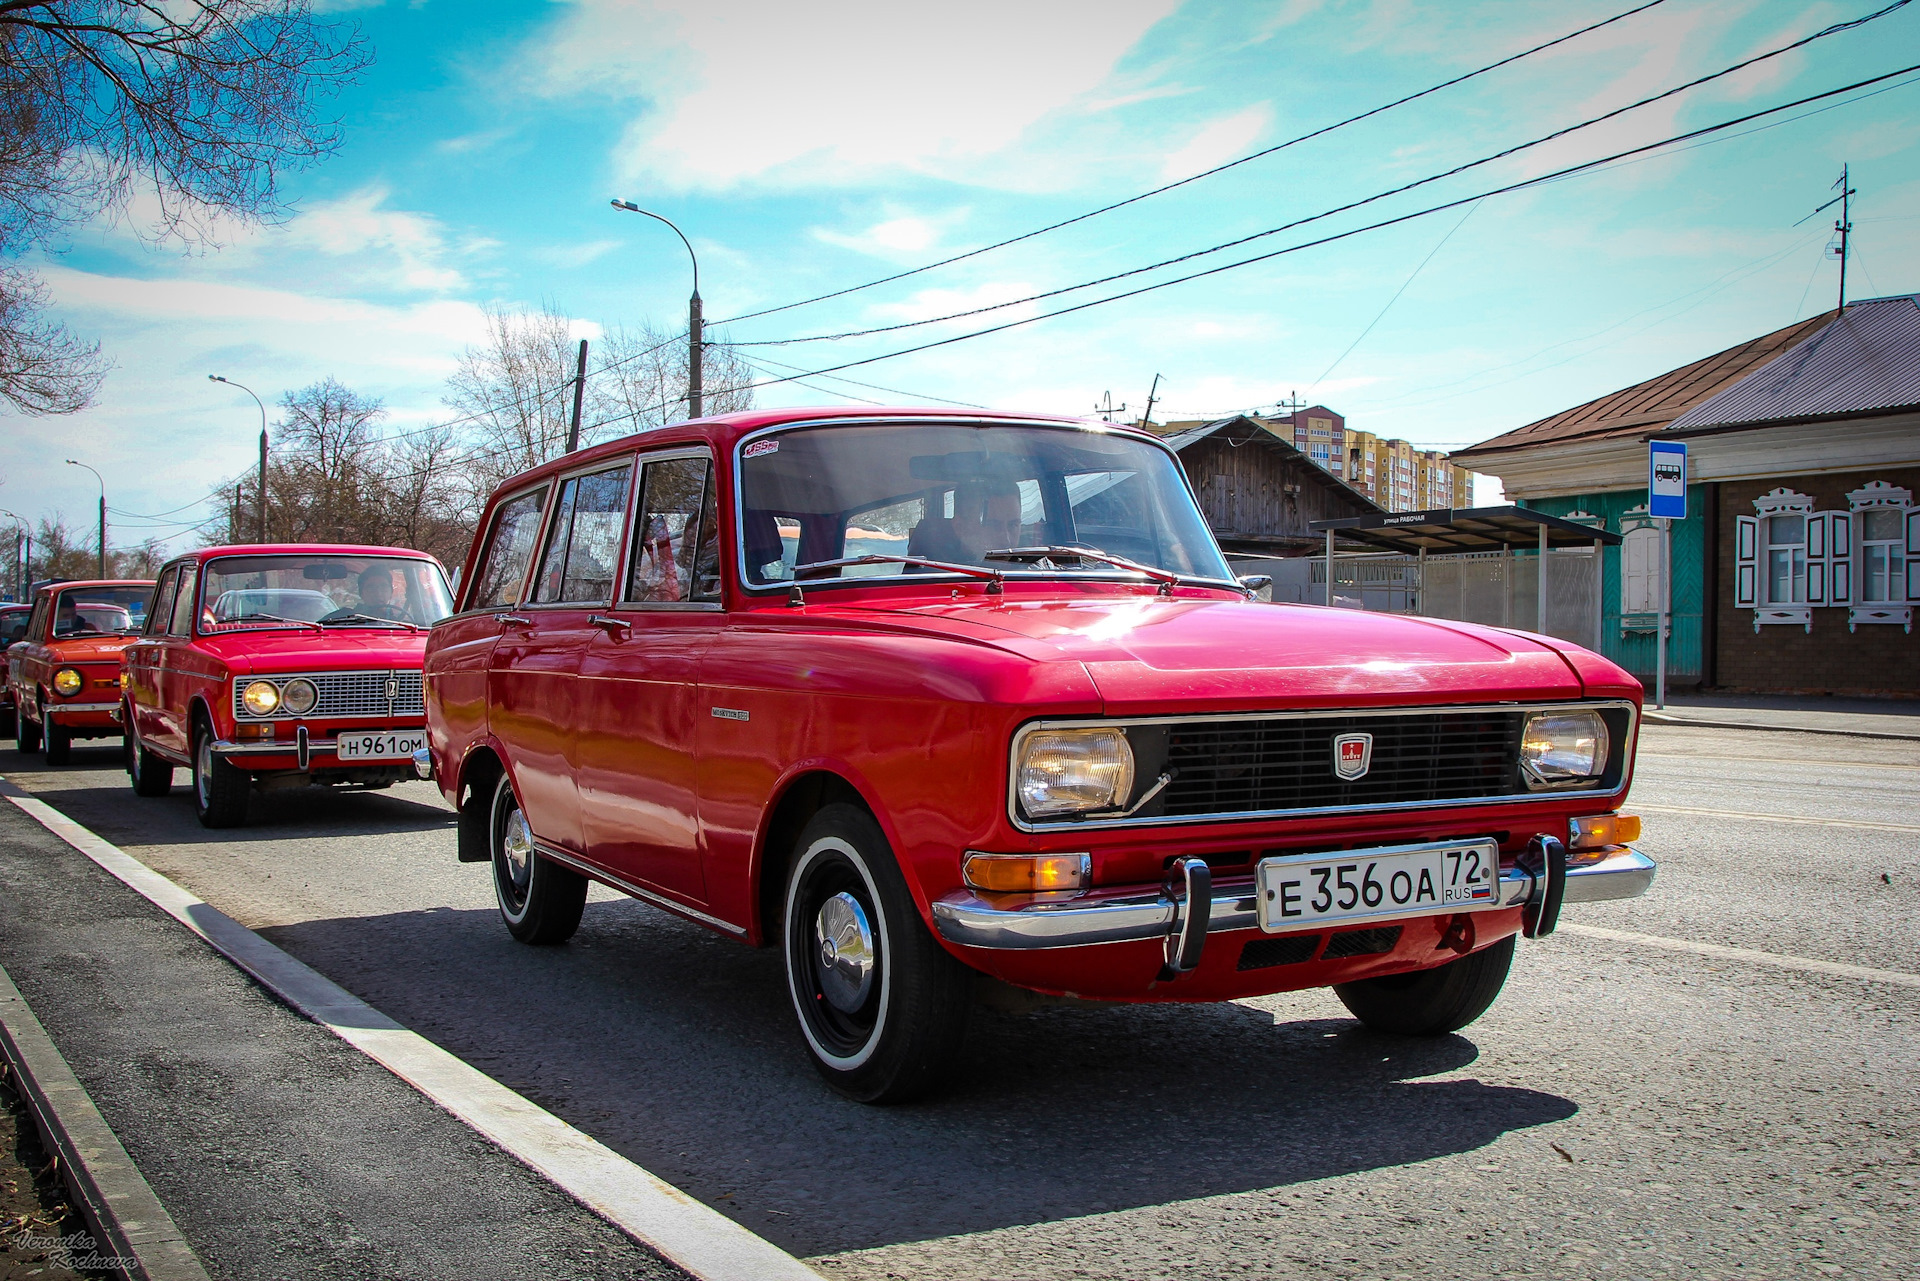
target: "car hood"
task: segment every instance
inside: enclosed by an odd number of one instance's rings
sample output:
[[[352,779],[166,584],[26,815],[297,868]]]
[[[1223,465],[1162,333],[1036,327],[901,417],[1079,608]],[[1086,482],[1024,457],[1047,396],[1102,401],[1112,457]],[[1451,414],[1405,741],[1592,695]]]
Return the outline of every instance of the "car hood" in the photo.
[[[923,628],[997,646],[1039,660],[1068,660],[1083,663],[1111,714],[1253,710],[1276,707],[1391,705],[1570,698],[1588,692],[1574,666],[1546,639],[1471,624],[1319,606],[1263,604],[1234,599],[1134,597],[988,602],[977,597],[886,611],[897,625],[911,616]]]
[[[362,631],[331,631],[323,636],[303,629],[296,631],[257,631],[199,638],[195,646],[228,666],[235,674],[269,674],[279,672],[313,672],[376,669],[417,669],[421,667],[428,632],[410,633],[372,630]]]
[[[119,663],[121,653],[141,638],[135,635],[106,635],[95,637],[80,637],[51,640],[47,645],[50,661],[56,665],[90,663]]]

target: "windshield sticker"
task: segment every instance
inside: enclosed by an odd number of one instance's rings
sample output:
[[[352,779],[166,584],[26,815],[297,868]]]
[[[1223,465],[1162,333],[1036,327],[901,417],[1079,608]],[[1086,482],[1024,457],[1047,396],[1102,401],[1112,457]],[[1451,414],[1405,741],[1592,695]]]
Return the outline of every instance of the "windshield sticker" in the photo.
[[[780,443],[778,440],[762,440],[746,446],[743,451],[743,458],[753,458],[774,453],[778,451]]]

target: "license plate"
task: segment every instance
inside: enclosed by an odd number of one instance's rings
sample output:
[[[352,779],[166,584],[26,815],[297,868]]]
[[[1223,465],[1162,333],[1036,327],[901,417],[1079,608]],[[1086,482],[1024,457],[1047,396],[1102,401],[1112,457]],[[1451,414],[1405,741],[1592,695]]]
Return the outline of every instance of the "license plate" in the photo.
[[[1499,904],[1497,843],[1487,840],[1285,856],[1262,860],[1256,867],[1257,915],[1262,930],[1278,933],[1333,921],[1430,915],[1495,907]]]
[[[337,741],[336,753],[338,760],[409,760],[415,750],[426,747],[426,734],[423,730],[354,733],[340,736]]]

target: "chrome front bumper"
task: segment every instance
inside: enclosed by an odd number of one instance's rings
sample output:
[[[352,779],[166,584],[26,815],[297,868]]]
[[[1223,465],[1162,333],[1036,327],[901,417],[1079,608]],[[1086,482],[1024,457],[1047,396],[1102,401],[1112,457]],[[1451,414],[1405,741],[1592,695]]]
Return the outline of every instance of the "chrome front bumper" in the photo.
[[[46,705],[44,710],[49,719],[55,720],[68,714],[81,713],[93,714],[102,713],[111,714],[116,721],[119,707],[118,702],[86,703],[64,703]]]
[[[338,758],[338,739],[331,737],[310,737],[302,727],[293,740],[257,740],[251,741],[215,740],[211,745],[212,753],[225,757],[273,756],[294,756],[302,770],[308,768],[311,757],[328,756]],[[414,753],[407,756],[353,761],[353,765],[399,768],[412,773],[416,768]]]
[[[996,895],[989,899],[963,889],[932,902],[935,927],[944,939],[957,945],[1006,950],[1032,950],[1168,938],[1183,916],[1184,903],[1164,890],[1129,889],[1072,896],[1061,894]],[[1632,898],[1647,893],[1657,869],[1652,859],[1629,846],[1603,860],[1567,868],[1563,902],[1569,904]],[[1259,928],[1253,879],[1245,876],[1213,882],[1207,933]],[[1498,908],[1528,906],[1543,878],[1517,867],[1502,871]]]

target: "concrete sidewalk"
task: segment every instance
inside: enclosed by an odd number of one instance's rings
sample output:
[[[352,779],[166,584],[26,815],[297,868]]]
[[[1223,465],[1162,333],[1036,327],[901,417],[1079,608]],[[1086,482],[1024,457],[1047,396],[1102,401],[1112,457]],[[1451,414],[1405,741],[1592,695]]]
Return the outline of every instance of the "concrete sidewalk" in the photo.
[[[214,1277],[254,1279],[360,1277],[457,1278],[666,1278],[683,1276],[363,1055],[272,998],[197,937],[10,805],[0,805],[0,896],[15,907],[0,914],[0,958],[97,1106]]]
[[[1650,723],[1847,735],[1920,741],[1920,700],[1867,699],[1811,696],[1721,694],[1670,696],[1664,709],[1654,709],[1650,693],[1644,717]]]

